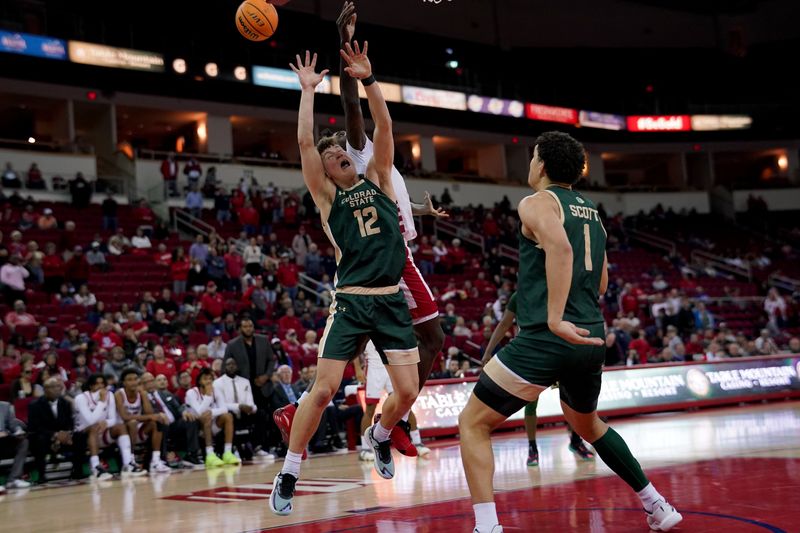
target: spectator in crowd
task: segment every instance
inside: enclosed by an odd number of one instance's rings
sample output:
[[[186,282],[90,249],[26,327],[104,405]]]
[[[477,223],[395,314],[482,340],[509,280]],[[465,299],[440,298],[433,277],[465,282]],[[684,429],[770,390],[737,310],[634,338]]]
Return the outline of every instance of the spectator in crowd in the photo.
[[[209,356],[212,359],[221,359],[225,356],[227,345],[223,340],[222,335],[222,331],[219,329],[215,329],[212,333],[212,337],[211,341],[208,346]]]
[[[700,330],[713,329],[715,326],[715,320],[713,314],[707,310],[705,302],[697,302],[694,312],[695,325],[695,329]]]
[[[451,268],[451,272],[455,274],[463,274],[466,263],[466,251],[461,246],[461,239],[453,239],[451,247],[448,252],[448,261]]]
[[[10,390],[10,395],[12,399],[38,398],[45,393],[41,385],[34,383],[33,378],[34,365],[32,356],[25,358],[23,355],[23,359],[20,364],[21,370],[18,378],[13,381]]]
[[[64,280],[66,273],[66,266],[60,254],[56,254],[56,245],[52,242],[48,242],[45,246],[45,255],[42,261],[42,267],[44,278],[44,289],[47,293],[52,294],[57,293]]]
[[[82,246],[79,245],[74,247],[71,257],[67,260],[65,265],[66,271],[66,281],[70,282],[74,286],[78,287],[83,284],[87,283],[89,275],[89,265],[84,255]]]
[[[337,268],[335,252],[332,246],[329,246],[326,250],[325,255],[322,256],[321,263],[324,275],[327,275],[330,279],[334,278]]]
[[[776,342],[770,335],[770,329],[762,329],[759,336],[755,341],[755,346],[758,355],[775,355],[779,353],[779,349]]]
[[[313,383],[315,377],[316,371],[316,365],[313,364],[306,367],[303,367],[300,372],[300,377],[294,384],[295,389],[302,394],[309,389]]]
[[[184,167],[183,174],[187,177],[188,187],[190,190],[198,188],[199,182],[202,175],[202,169],[200,165],[196,159],[192,157],[186,164]]]
[[[133,253],[137,255],[149,255],[152,248],[152,244],[148,236],[145,234],[144,230],[141,226],[137,228],[135,236],[130,240],[133,248]]]
[[[192,413],[200,420],[203,430],[206,449],[206,458],[205,463],[207,468],[221,467],[226,464],[239,464],[240,460],[232,452],[234,431],[233,418],[219,396],[214,389],[213,382],[215,378],[212,369],[203,369],[198,376],[195,387],[186,392],[186,403],[190,408]],[[224,432],[224,453],[222,459],[214,453],[213,435],[220,430]]]
[[[218,328],[222,321],[225,305],[223,297],[217,290],[217,286],[212,280],[207,283],[205,294],[202,297],[200,303],[200,310],[209,322],[207,326],[207,335],[210,336],[213,331]]]
[[[318,247],[315,243],[311,243],[305,258],[305,263],[304,265],[306,274],[315,280],[320,281],[323,275],[322,262],[322,258],[319,253]]]
[[[2,187],[7,188],[17,189],[22,187],[21,181],[19,178],[17,172],[13,168],[11,163],[7,161],[6,167],[2,175]]]
[[[5,459],[14,458],[5,486],[0,486],[0,495],[6,488],[17,489],[22,489],[30,487],[30,483],[20,478],[22,474],[29,447],[24,424],[16,418],[13,405],[4,401],[0,401],[0,458]]]
[[[644,330],[636,330],[631,333],[631,341],[628,348],[635,351],[638,363],[641,364],[647,364],[649,354],[651,349],[650,346],[645,339]]]
[[[39,249],[37,241],[29,241],[26,254],[23,258],[24,266],[30,273],[30,281],[36,285],[42,285],[44,281],[44,273],[42,267],[42,262],[44,255]]]
[[[223,187],[219,187],[214,195],[214,206],[216,213],[216,218],[220,225],[222,226],[231,219],[231,209],[230,198]]]
[[[69,182],[69,188],[72,199],[73,206],[80,209],[88,207],[92,194],[92,185],[86,180],[81,172],[78,172],[75,178]]]
[[[81,305],[88,307],[96,305],[97,301],[95,295],[90,292],[87,285],[81,285],[77,294],[75,294],[74,299],[76,304]]]
[[[200,371],[204,368],[210,368],[210,363],[207,358],[208,348],[206,345],[200,345],[196,350],[191,347],[187,350],[187,359],[181,366],[181,372],[189,372],[192,382],[196,381]],[[198,354],[201,348],[203,349],[204,357],[201,359]]]
[[[319,344],[315,341],[317,341],[317,335],[316,331],[312,330],[308,330],[305,334],[305,341],[302,346],[306,361],[307,360],[314,361],[317,359],[319,350]]]
[[[160,243],[158,246],[157,251],[154,255],[154,261],[157,265],[166,267],[170,267],[172,263],[172,253],[168,251],[166,244]]]
[[[259,212],[253,207],[251,202],[248,200],[243,204],[245,205],[238,210],[238,217],[243,229],[247,234],[249,236],[256,235],[259,224]]]
[[[187,372],[180,372],[178,379],[178,390],[176,391],[176,395],[181,403],[185,403],[185,397],[186,393],[192,386],[192,382],[190,374]]]
[[[605,345],[606,349],[605,360],[605,366],[610,367],[624,364],[626,360],[625,354],[617,341],[617,336],[613,331],[609,331],[606,336],[606,341]]]
[[[112,193],[110,190],[101,205],[102,215],[102,227],[104,231],[116,231],[118,222],[118,204],[114,198]]]
[[[183,294],[186,291],[188,275],[191,268],[191,264],[186,256],[185,256],[183,248],[179,247],[173,251],[172,258],[172,262],[170,266],[171,276],[173,283],[173,292],[177,295]]]
[[[788,345],[788,349],[791,354],[800,354],[800,338],[796,337],[792,337],[789,341]]]
[[[140,199],[137,204],[132,213],[134,218],[145,230],[146,234],[153,229],[153,227],[156,223],[156,216],[152,209],[150,208],[145,199]]]
[[[771,288],[764,302],[764,311],[766,312],[768,320],[767,326],[771,333],[775,335],[779,334],[781,329],[785,325],[787,317],[787,307],[785,299],[781,296],[775,288]]]
[[[469,337],[472,335],[472,331],[465,325],[465,321],[463,317],[460,316],[456,318],[455,325],[453,329],[453,335],[457,337]]]
[[[114,256],[119,256],[124,254],[130,246],[130,241],[124,235],[122,228],[117,228],[117,232],[109,238],[107,245],[108,253]]]
[[[29,407],[29,431],[35,462],[35,467],[39,474],[39,483],[46,483],[47,479],[45,467],[47,454],[71,452],[72,468],[71,478],[76,479],[83,478],[82,467],[86,449],[86,435],[73,432],[74,421],[72,404],[63,397],[64,387],[62,382],[56,377],[51,377],[44,382],[44,395],[33,402]]]
[[[21,256],[15,253],[9,258],[9,262],[0,267],[0,280],[4,287],[6,302],[10,304],[18,300],[22,301],[26,301],[26,289],[25,280],[31,275],[23,265]]]
[[[189,258],[192,260],[196,260],[205,265],[208,255],[209,251],[209,247],[204,241],[203,235],[199,234],[195,237],[195,242],[191,246],[189,250]]]
[[[58,228],[58,222],[56,218],[53,214],[53,210],[49,208],[45,208],[42,213],[42,215],[38,218],[37,225],[39,229],[44,231],[49,230],[54,230]]]
[[[173,318],[178,314],[179,308],[172,298],[172,293],[169,288],[165,287],[162,290],[160,298],[154,302],[153,307],[154,310],[163,309],[167,318]]]
[[[162,374],[167,377],[169,390],[173,391],[177,390],[177,367],[173,358],[167,356],[163,347],[158,345],[153,348],[153,359],[148,362],[146,366],[146,371],[156,376]]]
[[[25,231],[35,228],[39,216],[34,209],[34,205],[30,203],[26,205],[24,210],[20,216],[19,222],[18,226],[20,230]]]
[[[87,263],[91,269],[95,269],[105,273],[109,270],[105,255],[101,249],[99,241],[93,241],[89,250],[85,255]]]
[[[192,216],[199,218],[202,216],[203,202],[203,197],[200,191],[196,185],[192,185],[189,192],[186,197],[185,204],[186,208]]]
[[[100,349],[110,350],[115,347],[122,347],[122,340],[117,331],[114,330],[115,325],[110,321],[106,319],[101,319],[96,332],[91,337]],[[117,326],[115,328],[121,332],[121,328]]]
[[[292,249],[294,253],[297,265],[305,266],[305,259],[310,247],[312,243],[310,236],[308,235],[304,226],[300,226],[297,234],[293,237],[292,244]]]
[[[39,324],[33,315],[27,312],[25,304],[21,299],[14,302],[14,307],[13,311],[8,312],[4,318],[5,325],[13,332],[15,331],[16,327],[22,325],[26,326],[31,325],[37,325]]]
[[[443,241],[437,240],[432,250],[434,257],[434,272],[440,274],[445,274],[449,272],[448,251]]]
[[[263,256],[263,252],[260,246],[258,246],[256,237],[252,237],[249,241],[249,244],[245,247],[242,255],[245,265],[246,272],[252,276],[257,276],[261,274],[262,270]]]
[[[160,170],[165,184],[165,188],[164,197],[171,196],[178,196],[177,184],[178,168],[178,164],[175,158],[174,154],[170,153],[167,158],[167,159],[162,162]]]
[[[297,297],[299,278],[299,269],[296,263],[290,262],[288,254],[284,254],[281,258],[281,263],[277,272],[277,278],[279,283],[289,295],[289,297],[293,300]]]
[[[122,372],[131,366],[131,361],[125,357],[125,350],[120,346],[114,346],[110,349],[111,359],[105,363],[102,370],[103,376],[113,376],[116,381],[120,383]]]

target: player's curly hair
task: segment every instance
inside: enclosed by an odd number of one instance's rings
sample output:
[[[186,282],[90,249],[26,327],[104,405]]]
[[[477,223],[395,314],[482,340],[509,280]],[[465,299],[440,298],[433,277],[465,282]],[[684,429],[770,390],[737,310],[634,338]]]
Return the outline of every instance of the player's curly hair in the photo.
[[[572,185],[580,180],[585,164],[585,151],[582,144],[568,134],[558,131],[544,132],[537,138],[535,143],[538,148],[538,157],[542,160],[546,174],[552,182]]]
[[[339,144],[335,136],[332,135],[328,136],[321,137],[316,146],[318,153],[321,154],[326,150],[330,148]]]

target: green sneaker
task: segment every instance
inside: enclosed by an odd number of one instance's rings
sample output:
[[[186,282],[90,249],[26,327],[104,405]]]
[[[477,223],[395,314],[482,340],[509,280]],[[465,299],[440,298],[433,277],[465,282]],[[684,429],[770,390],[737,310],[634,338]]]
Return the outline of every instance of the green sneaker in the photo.
[[[242,463],[239,458],[235,456],[232,452],[225,452],[222,457],[222,462],[226,465],[234,465]]]
[[[217,455],[213,453],[211,454],[207,454],[205,461],[206,468],[215,468],[220,467],[227,463]]]

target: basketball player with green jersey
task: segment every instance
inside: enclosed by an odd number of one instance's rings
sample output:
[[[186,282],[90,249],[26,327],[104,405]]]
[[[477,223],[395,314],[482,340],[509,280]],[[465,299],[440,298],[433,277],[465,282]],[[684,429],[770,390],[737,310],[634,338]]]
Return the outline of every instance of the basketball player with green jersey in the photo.
[[[345,367],[367,336],[373,341],[389,373],[394,392],[385,403],[381,420],[367,429],[365,436],[375,452],[374,462],[377,473],[386,480],[395,476],[390,444],[390,431],[415,401],[419,390],[417,365],[420,359],[409,310],[399,286],[406,259],[405,244],[400,229],[399,214],[391,179],[394,151],[391,119],[384,99],[372,73],[365,41],[363,53],[357,44],[346,43],[341,55],[348,65],[347,72],[364,86],[375,127],[373,136],[374,154],[368,163],[365,175],[358,175],[352,159],[332,138],[324,138],[315,146],[313,134],[314,90],[327,72],[315,73],[317,55],[307,52],[304,63],[297,55],[297,65],[290,65],[298,77],[302,88],[298,122],[298,136],[304,180],[319,210],[325,231],[336,251],[337,273],[331,311],[320,345],[316,379],[307,398],[300,403],[293,421],[288,450],[282,470],[275,478],[269,504],[273,513],[286,516],[292,512],[292,501],[304,450],[319,424],[322,413],[339,388]]]
[[[530,402],[536,401],[543,390],[558,382],[563,412],[568,423],[586,440],[591,443],[602,460],[637,493],[644,507],[650,529],[666,532],[682,520],[681,516],[653,487],[621,437],[598,417],[596,411],[600,391],[604,356],[604,322],[598,301],[608,285],[607,262],[605,254],[606,235],[594,203],[571,188],[580,178],[586,161],[583,146],[568,134],[548,131],[537,139],[527,181],[536,193],[523,199],[518,208],[520,219],[520,259],[517,296],[519,334],[486,364],[473,392],[459,418],[461,456],[472,499],[476,522],[475,533],[501,533],[493,496],[494,459],[490,439],[491,431]]]
[[[513,325],[516,319],[517,309],[517,295],[515,291],[509,299],[503,315],[492,334],[487,345],[482,361],[484,366],[490,361],[494,354],[495,348]],[[524,409],[524,424],[529,443],[529,454],[526,463],[528,467],[539,467],[539,455],[536,441],[537,421],[537,410],[538,399],[526,405]],[[587,461],[594,461],[594,454],[586,446],[578,433],[567,424],[570,436],[569,450],[582,460]]]

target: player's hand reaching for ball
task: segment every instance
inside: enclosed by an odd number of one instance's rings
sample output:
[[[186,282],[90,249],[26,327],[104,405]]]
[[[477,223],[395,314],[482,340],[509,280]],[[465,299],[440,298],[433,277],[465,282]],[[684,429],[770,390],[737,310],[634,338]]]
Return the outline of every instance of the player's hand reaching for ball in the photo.
[[[301,59],[300,54],[296,55],[297,65],[290,63],[290,68],[297,74],[302,89],[315,89],[318,84],[321,83],[324,77],[330,71],[326,69],[319,73],[315,73],[315,69],[317,60],[317,55],[315,52],[312,57],[309,51],[305,52],[305,62]]]
[[[603,339],[593,337],[589,337],[591,331],[578,327],[573,323],[562,320],[558,322],[549,322],[548,326],[551,332],[566,341],[572,344],[583,345],[601,346],[605,344]]]
[[[444,209],[440,208],[436,208],[433,206],[432,199],[430,193],[426,190],[424,198],[424,204],[428,211],[429,215],[439,218],[446,218],[450,216]]]
[[[339,31],[341,42],[344,43],[352,41],[354,35],[357,16],[353,2],[346,1],[337,20],[337,27]]]
[[[353,46],[345,42],[344,49],[340,51],[341,56],[348,65],[344,70],[352,77],[361,80],[370,77],[372,74],[371,64],[367,56],[368,42],[364,41],[363,53],[357,41],[354,41]]]

